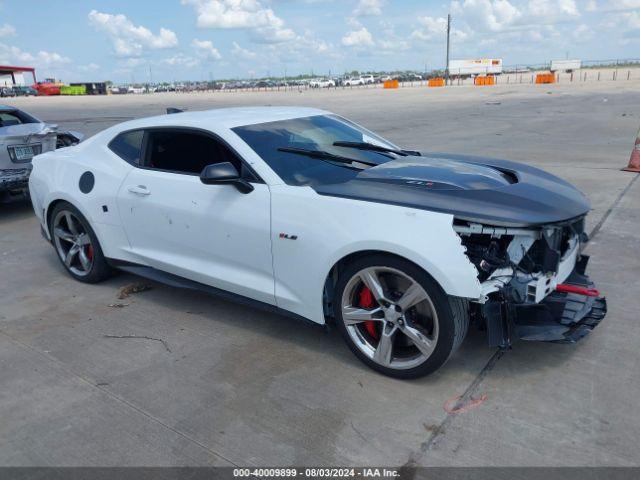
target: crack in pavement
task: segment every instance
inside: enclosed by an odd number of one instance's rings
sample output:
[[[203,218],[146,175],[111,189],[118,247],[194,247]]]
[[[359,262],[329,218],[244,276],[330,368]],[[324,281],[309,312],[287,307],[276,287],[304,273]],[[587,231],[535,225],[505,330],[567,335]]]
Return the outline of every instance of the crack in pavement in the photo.
[[[437,442],[438,437],[442,435],[447,427],[453,422],[456,413],[447,413],[442,422],[434,429],[429,437],[422,443],[417,451],[410,454],[408,461],[400,468],[403,474],[402,478],[412,478],[416,474],[414,469],[419,462]],[[498,349],[490,358],[459,399],[458,404],[465,404],[474,396],[481,384],[488,374],[492,371],[499,360],[503,357],[507,350],[503,349]],[[634,184],[640,175],[636,174],[634,178],[630,181],[614,201],[594,228],[589,235],[592,240],[601,230],[603,226],[611,214]]]
[[[602,227],[613,211],[617,207],[621,201],[631,188],[636,181],[640,174],[635,174],[634,178],[629,182],[603,216],[597,224],[593,229],[589,235],[590,239],[594,238],[600,231]]]
[[[209,447],[191,436],[167,424],[158,418],[127,400],[86,378],[82,375],[72,370],[64,363],[52,356],[40,351],[33,347],[15,338],[11,335],[4,331],[0,330],[0,334],[8,338],[11,342],[44,358],[49,362],[56,364],[61,370],[75,377],[85,384],[100,391],[114,400],[139,413],[148,419],[164,428],[169,430],[184,439],[196,445],[212,455],[229,463],[234,466],[239,467],[239,465]]]
[[[448,413],[441,423],[434,429],[432,434],[428,437],[426,441],[422,443],[418,451],[410,454],[408,461],[400,469],[411,469],[417,466],[419,462],[435,443],[437,439],[451,423],[457,414],[455,413]],[[458,403],[463,404],[470,400],[477,391],[481,383],[484,379],[493,369],[500,358],[506,353],[506,349],[499,349],[493,354],[485,365],[459,399]]]

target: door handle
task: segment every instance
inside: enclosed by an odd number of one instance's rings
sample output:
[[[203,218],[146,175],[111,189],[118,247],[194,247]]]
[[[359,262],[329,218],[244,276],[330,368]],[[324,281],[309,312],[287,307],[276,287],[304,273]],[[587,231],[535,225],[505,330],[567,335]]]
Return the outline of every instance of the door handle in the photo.
[[[142,185],[138,185],[136,186],[131,186],[127,188],[129,192],[137,195],[144,196],[150,195],[151,192],[148,190],[146,186]]]

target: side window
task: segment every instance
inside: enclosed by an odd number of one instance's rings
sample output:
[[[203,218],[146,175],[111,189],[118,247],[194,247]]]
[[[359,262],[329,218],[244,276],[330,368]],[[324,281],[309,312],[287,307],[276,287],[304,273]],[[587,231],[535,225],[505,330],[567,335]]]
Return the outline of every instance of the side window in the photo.
[[[24,112],[17,110],[12,110],[0,109],[0,127],[12,126],[14,125],[34,123],[40,123],[40,121],[28,114]]]
[[[200,174],[204,167],[211,164],[226,162],[230,162],[243,174],[243,165],[239,158],[224,144],[214,138],[204,134],[179,130],[150,130],[148,134],[144,166],[150,168],[188,174]]]
[[[8,113],[0,112],[0,127],[3,127],[17,125],[23,123],[17,115],[10,113]]]
[[[141,162],[141,155],[144,132],[143,130],[137,130],[120,134],[111,141],[108,146],[114,153],[129,163],[138,166]]]

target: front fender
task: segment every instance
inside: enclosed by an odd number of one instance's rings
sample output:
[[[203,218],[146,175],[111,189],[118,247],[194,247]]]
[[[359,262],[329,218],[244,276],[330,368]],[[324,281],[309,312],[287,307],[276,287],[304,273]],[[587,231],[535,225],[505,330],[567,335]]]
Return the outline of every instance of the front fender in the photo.
[[[458,236],[451,227],[452,235],[449,239],[446,230],[442,232],[442,238],[443,248],[439,249],[437,256],[426,251],[423,246],[413,246],[387,241],[361,241],[345,246],[331,256],[324,278],[326,279],[333,268],[340,260],[357,253],[367,251],[377,251],[383,253],[387,253],[401,257],[414,263],[430,274],[448,295],[475,299],[479,298],[481,291],[480,284],[477,278],[478,271],[468,259]]]
[[[446,214],[390,205],[319,195],[310,188],[282,186],[272,186],[272,237],[276,300],[279,306],[319,323],[324,323],[322,295],[326,279],[334,265],[347,256],[357,252],[374,250],[394,254],[415,263],[429,273],[448,295],[477,299],[480,295],[480,286],[475,268],[468,259],[459,237],[453,229],[453,216]]]

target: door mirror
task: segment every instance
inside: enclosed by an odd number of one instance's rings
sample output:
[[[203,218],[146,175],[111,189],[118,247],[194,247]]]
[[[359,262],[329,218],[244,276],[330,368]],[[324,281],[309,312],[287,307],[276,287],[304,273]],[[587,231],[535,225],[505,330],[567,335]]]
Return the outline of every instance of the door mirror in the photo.
[[[229,162],[223,162],[205,166],[200,175],[201,182],[208,185],[219,184],[231,184],[242,193],[247,194],[254,190],[254,187],[249,182],[242,178],[234,165]]]

